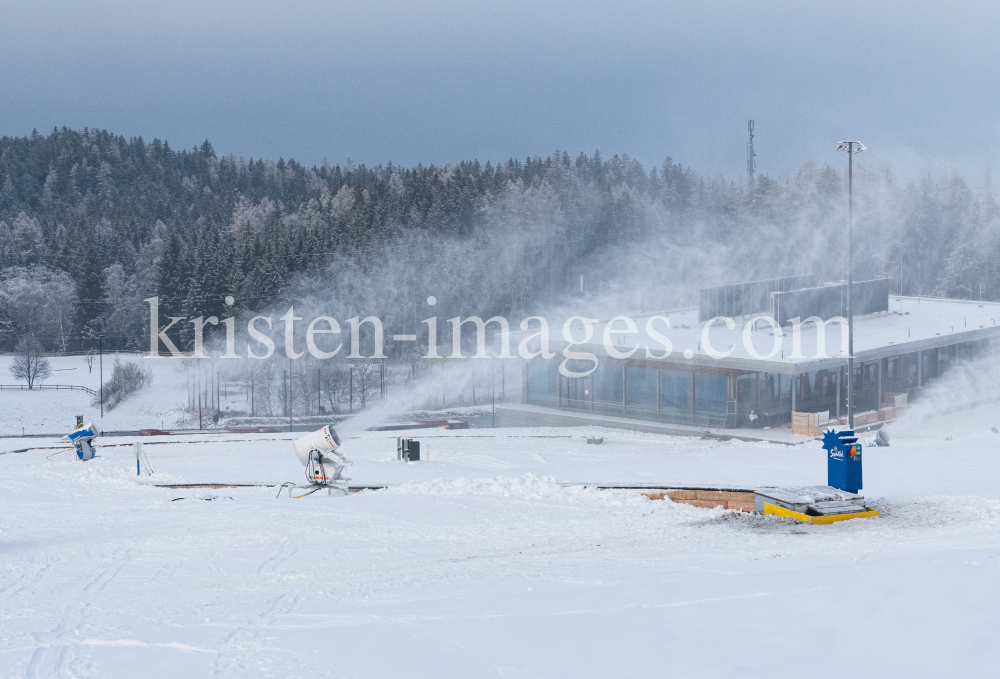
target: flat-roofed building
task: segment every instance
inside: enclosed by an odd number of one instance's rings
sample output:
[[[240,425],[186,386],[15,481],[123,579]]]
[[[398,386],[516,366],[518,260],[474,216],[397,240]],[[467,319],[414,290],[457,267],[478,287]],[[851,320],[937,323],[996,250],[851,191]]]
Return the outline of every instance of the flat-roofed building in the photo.
[[[548,361],[538,358],[524,362],[524,402],[567,411],[701,427],[777,426],[790,423],[792,412],[828,412],[831,419],[847,415],[846,321],[829,320],[821,326],[811,322],[779,325],[772,313],[758,313],[759,299],[748,313],[732,318],[733,327],[707,316],[725,308],[693,307],[634,317],[637,333],[627,333],[623,320],[610,325],[610,318],[597,322],[590,342],[573,346],[571,350],[593,354],[598,365],[587,377],[566,377],[558,371],[567,342],[551,342],[556,356]],[[876,410],[896,395],[907,394],[911,401],[918,396],[921,388],[957,362],[983,355],[1000,332],[1000,303],[919,297],[880,295],[881,282],[873,281],[864,304],[884,310],[854,316],[854,387],[855,413]],[[802,297],[782,300],[785,310],[805,299],[805,311],[813,299],[827,310],[837,306],[835,285],[807,289]],[[647,322],[654,317],[670,319],[654,321],[653,330],[669,339],[670,353],[647,332]],[[572,360],[565,365],[570,371],[583,372],[595,366],[592,361]],[[615,354],[631,354],[629,358],[614,358],[604,347],[606,333]],[[553,340],[562,335],[553,327]]]

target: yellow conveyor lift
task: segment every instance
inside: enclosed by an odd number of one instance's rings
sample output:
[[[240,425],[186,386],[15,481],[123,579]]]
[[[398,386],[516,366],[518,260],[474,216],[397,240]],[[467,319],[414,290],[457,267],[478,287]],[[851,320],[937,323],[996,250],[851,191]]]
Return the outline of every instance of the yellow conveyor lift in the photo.
[[[761,514],[770,514],[795,519],[799,521],[822,525],[858,518],[870,518],[880,516],[880,512],[866,505],[863,496],[828,486],[784,486],[780,487],[766,487],[755,489],[755,511]]]

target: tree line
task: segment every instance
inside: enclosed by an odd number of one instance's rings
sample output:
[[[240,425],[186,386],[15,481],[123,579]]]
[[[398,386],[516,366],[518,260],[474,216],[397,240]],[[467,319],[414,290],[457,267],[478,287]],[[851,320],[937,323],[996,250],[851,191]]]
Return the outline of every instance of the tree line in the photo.
[[[378,313],[390,328],[413,329],[428,312],[427,295],[439,298],[433,313],[520,316],[572,303],[599,313],[613,306],[632,313],[695,303],[697,287],[813,271],[830,281],[845,278],[846,183],[844,173],[827,164],[805,163],[792,178],[759,177],[753,190],[720,176],[706,176],[669,159],[648,170],[627,156],[558,152],[495,164],[474,160],[435,166],[303,165],[295,161],[218,156],[209,141],[190,149],[174,149],[166,141],[126,138],[103,130],[62,128],[45,135],[0,138],[0,350],[10,351],[23,336],[33,337],[49,352],[87,351],[103,336],[105,348],[148,348],[148,297],[159,296],[161,313],[183,317],[243,315],[296,303],[340,316]],[[998,206],[990,182],[974,187],[953,173],[900,184],[888,171],[861,167],[855,171],[856,277],[890,276],[903,293],[1000,300]],[[178,341],[189,347],[191,331],[182,329]]]

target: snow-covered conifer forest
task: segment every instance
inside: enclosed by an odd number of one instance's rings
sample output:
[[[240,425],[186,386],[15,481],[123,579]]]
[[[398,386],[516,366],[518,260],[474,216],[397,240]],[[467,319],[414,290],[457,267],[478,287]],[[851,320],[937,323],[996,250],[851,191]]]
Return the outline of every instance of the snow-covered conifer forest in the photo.
[[[438,315],[505,315],[514,320],[558,305],[583,283],[586,294],[577,306],[598,311],[609,306],[636,313],[696,303],[698,287],[812,271],[825,280],[845,279],[846,173],[839,167],[808,162],[789,177],[757,176],[753,191],[729,177],[704,175],[675,158],[647,168],[625,155],[556,151],[522,159],[457,159],[442,166],[354,165],[351,161],[307,167],[289,159],[218,157],[209,141],[190,149],[174,149],[166,141],[122,137],[101,129],[63,130],[0,139],[0,349],[10,351],[23,333],[33,334],[49,353],[93,350],[100,334],[107,350],[148,348],[148,297],[159,296],[161,314],[190,317],[249,313],[292,303],[324,309],[345,318],[356,313],[380,315],[390,331],[414,326],[428,294],[439,298]],[[903,294],[1000,300],[1000,210],[992,183],[972,183],[951,172],[901,183],[888,171],[861,163],[854,171],[856,279],[888,276]],[[190,350],[193,331],[186,325],[180,346]],[[227,294],[236,300],[231,310],[223,305]]]

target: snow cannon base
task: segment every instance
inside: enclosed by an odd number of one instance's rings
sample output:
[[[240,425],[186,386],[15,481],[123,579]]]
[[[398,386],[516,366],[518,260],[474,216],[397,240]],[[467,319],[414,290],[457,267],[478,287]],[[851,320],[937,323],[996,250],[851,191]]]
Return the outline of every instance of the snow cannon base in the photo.
[[[288,484],[282,485],[288,489],[288,497],[297,499],[309,496],[325,489],[328,496],[336,494],[337,495],[348,496],[352,490],[348,485],[348,479],[342,479],[330,483],[302,485]]]
[[[77,456],[80,461],[89,461],[95,456],[93,447],[88,440],[81,440],[76,443],[75,449]]]

